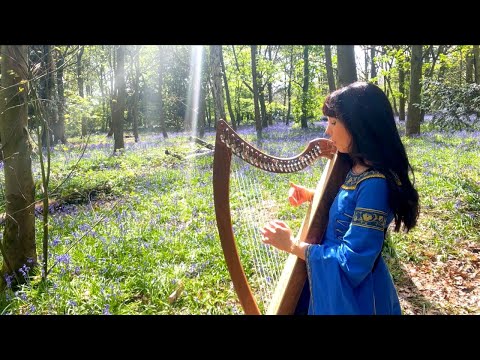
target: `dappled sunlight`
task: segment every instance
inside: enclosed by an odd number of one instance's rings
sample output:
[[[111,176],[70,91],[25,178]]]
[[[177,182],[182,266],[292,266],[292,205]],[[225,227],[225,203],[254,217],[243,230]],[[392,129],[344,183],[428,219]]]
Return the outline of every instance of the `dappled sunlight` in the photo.
[[[212,171],[212,155],[186,157],[202,146],[189,142],[190,132],[180,132],[165,139],[155,134],[143,134],[139,143],[127,143],[124,155],[112,157],[103,137],[92,137],[82,160],[72,174],[72,178],[56,193],[49,211],[51,215],[51,230],[49,263],[58,262],[50,275],[48,288],[33,280],[19,290],[11,291],[1,302],[7,314],[89,314],[94,313],[127,314],[233,314],[242,312],[230,280],[218,237],[213,206]],[[480,313],[479,293],[475,289],[480,288],[477,229],[480,225],[480,200],[478,196],[480,178],[478,158],[479,148],[476,135],[470,138],[462,133],[431,142],[433,135],[406,140],[406,148],[414,166],[422,207],[418,226],[407,235],[392,233],[392,244],[387,257],[405,314],[449,314]],[[233,202],[233,214],[244,218],[275,216],[288,222],[296,232],[304,215],[305,207],[292,208],[287,202],[288,180],[313,187],[319,179],[323,166],[322,159],[306,170],[278,177],[266,172],[255,178],[262,183],[263,200],[250,207]],[[320,126],[305,131],[280,124],[265,129],[263,142],[258,145],[267,153],[282,157],[297,155],[310,140],[323,135],[324,128]],[[66,169],[70,169],[78,159],[81,142],[74,140],[52,155],[52,187],[61,182]],[[254,144],[257,136],[252,128],[244,127],[237,131]],[[41,223],[37,220],[37,247],[41,250]],[[215,132],[209,130],[203,140],[213,145]],[[468,140],[470,145],[457,154],[456,145]],[[38,159],[34,157],[35,181],[39,180]],[[164,153],[166,149],[179,154],[179,159]],[[177,291],[178,296],[169,303],[169,296]],[[244,175],[252,176],[247,168]],[[268,291],[260,286],[259,291]]]

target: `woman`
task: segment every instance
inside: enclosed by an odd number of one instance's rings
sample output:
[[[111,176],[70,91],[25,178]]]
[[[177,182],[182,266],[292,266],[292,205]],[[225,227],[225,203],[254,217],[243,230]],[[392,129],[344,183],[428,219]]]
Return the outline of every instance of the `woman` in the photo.
[[[394,221],[394,231],[398,232],[402,227],[407,232],[416,225],[419,212],[419,196],[409,177],[409,171],[413,172],[396,126],[391,105],[383,91],[373,83],[357,82],[333,92],[327,97],[323,106],[323,113],[329,118],[326,133],[337,149],[339,156],[348,156],[352,166],[330,209],[329,220],[323,239],[319,244],[296,243],[287,224],[279,220],[273,220],[260,230],[266,243],[293,254],[306,261],[308,277],[307,295],[309,290],[308,314],[401,314],[399,299],[389,271],[381,255],[381,251],[389,224]],[[294,207],[312,199],[314,190],[290,183],[289,200]]]

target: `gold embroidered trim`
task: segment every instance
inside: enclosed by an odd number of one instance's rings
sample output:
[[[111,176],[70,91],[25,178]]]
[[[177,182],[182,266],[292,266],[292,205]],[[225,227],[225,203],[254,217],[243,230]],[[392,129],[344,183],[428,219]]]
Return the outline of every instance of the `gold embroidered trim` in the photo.
[[[360,208],[356,208],[354,212],[353,220],[352,221],[352,225],[368,228],[371,228],[376,230],[383,231],[385,227],[386,223],[386,214],[385,212],[373,209]]]
[[[354,190],[360,182],[369,178],[385,178],[385,176],[381,173],[377,171],[367,171],[359,175],[355,175],[350,172],[349,172],[345,181],[341,188],[347,190]]]

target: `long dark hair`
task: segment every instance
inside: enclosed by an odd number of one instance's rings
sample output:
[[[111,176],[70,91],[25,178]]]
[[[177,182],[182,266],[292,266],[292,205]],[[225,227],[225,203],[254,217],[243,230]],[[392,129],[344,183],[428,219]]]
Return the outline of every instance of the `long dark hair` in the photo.
[[[407,232],[416,225],[419,214],[419,196],[409,177],[409,170],[415,182],[413,169],[410,164],[396,125],[391,104],[383,91],[377,86],[372,83],[356,82],[330,93],[325,100],[323,107],[323,114],[340,120],[352,136],[352,142],[349,155],[353,162],[357,162],[379,171],[386,177],[389,189],[389,204],[394,213],[395,223],[395,231],[398,232],[403,221],[404,228]]]

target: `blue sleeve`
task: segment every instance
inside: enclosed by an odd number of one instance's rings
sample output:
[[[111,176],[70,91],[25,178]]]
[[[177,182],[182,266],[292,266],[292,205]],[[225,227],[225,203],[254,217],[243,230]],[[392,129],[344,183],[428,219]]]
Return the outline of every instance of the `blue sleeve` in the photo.
[[[355,294],[355,289],[370,273],[377,257],[381,252],[384,239],[384,229],[386,225],[389,210],[388,199],[388,188],[385,178],[369,178],[357,184],[355,199],[355,207],[352,220],[339,245],[312,245],[307,248],[306,255],[307,265],[313,294],[321,294],[321,301],[326,306],[338,307],[339,302],[347,303],[349,298]],[[331,302],[330,306],[324,302]],[[329,227],[335,222],[331,221]]]
[[[339,264],[341,268],[353,287],[357,286],[371,271],[374,265],[376,259],[381,252],[384,240],[384,230],[386,223],[389,209],[388,200],[388,187],[385,179],[376,178],[363,181],[359,185],[356,204],[352,221],[349,228],[345,234],[342,242],[338,248],[337,253]]]

